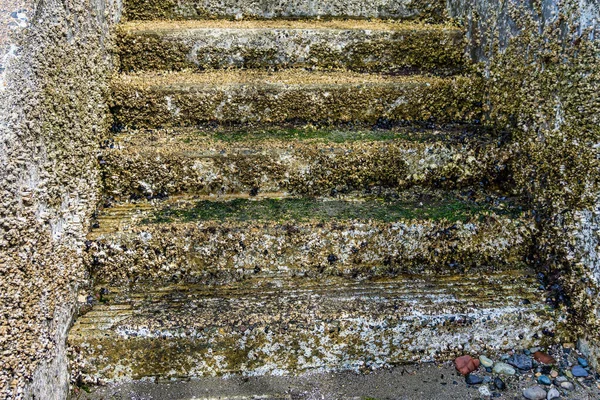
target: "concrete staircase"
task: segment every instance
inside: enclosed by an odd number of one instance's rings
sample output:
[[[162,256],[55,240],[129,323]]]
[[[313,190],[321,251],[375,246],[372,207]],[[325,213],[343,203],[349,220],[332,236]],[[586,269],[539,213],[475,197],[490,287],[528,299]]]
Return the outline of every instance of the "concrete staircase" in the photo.
[[[236,373],[251,375],[382,368],[404,362],[446,359],[467,350],[494,352],[539,344],[556,323],[527,261],[535,232],[532,216],[502,191],[509,172],[505,138],[476,126],[482,110],[479,79],[469,72],[460,29],[445,21],[435,2],[330,0],[326,1],[131,0],[124,3],[129,21],[121,25],[117,37],[121,68],[112,85],[113,136],[103,144],[101,159],[105,199],[86,245],[93,288],[82,297],[81,313],[69,335],[73,367],[82,383],[150,379],[175,379]]]

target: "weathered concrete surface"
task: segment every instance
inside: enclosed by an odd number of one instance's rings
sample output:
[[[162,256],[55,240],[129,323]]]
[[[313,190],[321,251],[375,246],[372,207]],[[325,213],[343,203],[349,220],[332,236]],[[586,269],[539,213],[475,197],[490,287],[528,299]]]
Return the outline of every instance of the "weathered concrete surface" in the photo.
[[[477,390],[480,385],[470,386],[465,384],[451,363],[429,363],[398,366],[392,369],[377,370],[366,374],[358,374],[352,371],[333,373],[310,373],[297,376],[259,376],[255,377],[231,376],[226,378],[216,377],[205,377],[185,382],[129,382],[97,388],[90,394],[82,392],[81,399],[92,400],[116,400],[124,398],[134,398],[138,400],[155,400],[160,399],[183,400],[314,400],[320,399],[335,400],[363,400],[367,399],[380,400],[386,399],[403,400],[452,400],[481,399],[481,393]],[[507,399],[522,398],[522,388],[531,386],[531,379],[522,381],[509,381],[509,387],[506,391],[490,390]],[[571,397],[583,400],[594,400],[600,397],[600,389],[585,390],[577,384]]]
[[[202,19],[211,17],[230,18],[268,19],[273,18],[309,18],[332,17],[369,18],[399,18],[403,19],[426,18],[437,20],[444,18],[446,2],[438,0],[431,1],[413,0],[375,0],[367,2],[360,0],[281,0],[271,1],[249,0],[129,0],[125,2],[125,15],[128,20],[179,19]]]
[[[316,196],[362,191],[401,190],[418,185],[433,187],[457,188],[486,182],[491,184],[506,173],[510,151],[500,144],[503,138],[467,127],[442,129],[399,128],[388,130],[363,130],[276,128],[266,129],[250,129],[237,132],[232,129],[188,129],[128,132],[114,137],[102,151],[101,166],[104,178],[104,193],[117,201],[138,197],[157,197],[182,194],[225,194],[269,192],[283,192]]]
[[[597,267],[598,238],[591,230],[597,223],[598,196],[600,192],[600,96],[600,3],[596,0],[555,0],[494,2],[465,0],[450,2],[450,14],[465,19],[472,54],[476,59],[485,61],[482,71],[487,78],[485,101],[489,110],[484,122],[510,130],[514,145],[521,149],[517,154],[518,168],[514,169],[515,188],[530,198],[538,216],[539,232],[536,248],[540,271],[546,275],[546,286],[554,292],[553,297],[561,301],[569,318],[571,340],[585,336],[587,350],[600,348],[598,309],[600,302]],[[593,351],[594,364],[600,365],[600,353]]]
[[[237,372],[247,375],[283,375],[308,371],[376,369],[407,361],[443,359],[465,350],[477,352],[486,349],[495,352],[541,344],[544,329],[553,330],[554,316],[539,299],[537,284],[532,272],[525,270],[467,276],[463,275],[425,279],[412,276],[361,282],[332,278],[315,281],[299,278],[246,280],[235,286],[164,287],[155,291],[149,287],[133,293],[115,291],[111,294],[112,287],[88,313],[80,317],[68,336],[78,364],[81,368],[83,382],[118,381],[148,377],[161,378],[220,375]]]
[[[120,65],[121,71],[162,70],[240,68],[310,68],[326,70],[336,68],[356,71],[394,73],[421,71],[433,71],[439,73],[458,72],[465,63],[465,43],[462,30],[452,25],[439,25],[374,21],[204,21],[175,22],[167,21],[135,22],[121,25],[117,40],[119,48]]]
[[[388,76],[347,72],[311,72],[304,70],[286,70],[271,73],[258,70],[208,71],[197,75],[189,72],[169,73],[148,72],[141,74],[122,75],[112,81],[114,117],[119,125],[141,128],[157,128],[163,126],[191,126],[205,122],[291,122],[295,121],[336,123],[351,122],[374,123],[381,119],[396,121],[409,120],[426,121],[432,119],[439,122],[468,121],[478,118],[480,111],[480,88],[478,80],[465,77],[439,78],[420,76]]]
[[[531,245],[533,220],[525,213],[513,216],[486,210],[456,199],[430,199],[428,205],[423,198],[412,202],[372,200],[358,200],[264,199],[256,201],[239,199],[227,201],[173,201],[122,205],[107,209],[98,218],[98,225],[88,237],[92,241],[88,243],[90,268],[97,281],[108,285],[124,285],[148,282],[158,285],[170,282],[198,283],[236,281],[248,276],[301,276],[340,275],[352,277],[390,276],[400,273],[444,274],[472,271],[491,271],[524,266]]]
[[[98,137],[107,126],[105,119],[108,70],[110,66],[108,31],[118,7],[114,2],[94,1],[51,1],[2,3],[2,36],[0,47],[2,67],[0,81],[0,369],[0,399],[62,399],[66,397],[68,377],[65,343],[67,330],[72,318],[75,300],[74,288],[81,283],[84,271],[81,252],[90,217],[97,198],[96,184],[99,176],[95,157]]]

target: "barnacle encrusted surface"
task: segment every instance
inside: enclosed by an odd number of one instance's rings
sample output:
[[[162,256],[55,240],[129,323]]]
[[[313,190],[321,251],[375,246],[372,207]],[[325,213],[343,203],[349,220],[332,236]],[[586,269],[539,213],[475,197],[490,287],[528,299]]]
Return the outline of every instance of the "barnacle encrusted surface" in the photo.
[[[409,361],[430,361],[458,354],[464,348],[492,353],[500,349],[540,345],[541,330],[554,328],[553,313],[540,303],[534,283],[524,270],[433,278],[409,275],[363,282],[333,277],[310,279],[249,279],[236,284],[215,287],[182,285],[171,286],[158,290],[148,287],[131,295],[118,289],[103,298],[104,302],[79,319],[70,333],[70,341],[78,350],[82,381],[93,383],[106,380],[117,381],[154,376],[173,378],[241,373],[245,375],[288,374],[309,371],[348,370],[362,371]]]
[[[324,21],[239,21],[167,21],[131,22],[120,26],[117,38],[121,70],[127,72],[146,70],[180,70],[188,68],[207,69],[232,68],[283,68],[298,67],[328,70],[337,68],[355,71],[397,73],[423,70],[446,73],[459,71],[466,62],[464,53],[465,45],[462,29],[452,25],[413,23],[401,23],[390,21],[346,21],[342,20]]]
[[[417,185],[452,188],[476,184],[485,180],[491,184],[503,176],[509,164],[510,148],[498,145],[503,139],[494,134],[467,127],[446,127],[442,129],[399,128],[382,130],[362,129],[273,127],[238,129],[232,128],[200,128],[126,132],[114,137],[105,147],[101,161],[105,193],[117,200],[126,200],[133,197],[155,197],[182,194],[228,194],[258,192],[284,192],[309,195],[325,195],[358,191],[375,192],[388,189],[401,190]]]

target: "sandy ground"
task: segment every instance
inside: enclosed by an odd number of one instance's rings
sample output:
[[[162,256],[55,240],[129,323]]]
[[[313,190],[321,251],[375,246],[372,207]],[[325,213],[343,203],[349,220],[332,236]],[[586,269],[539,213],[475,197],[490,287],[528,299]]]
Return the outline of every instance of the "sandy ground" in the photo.
[[[137,382],[97,388],[90,393],[82,391],[73,395],[72,399],[101,400],[117,399],[122,400],[206,400],[210,399],[231,400],[253,399],[270,400],[280,399],[299,400],[338,400],[346,399],[375,400],[408,399],[473,399],[490,398],[482,396],[478,389],[482,385],[468,386],[450,363],[440,364],[428,364],[401,366],[388,370],[380,370],[367,375],[350,372],[328,373],[314,373],[296,377],[280,377],[276,376],[215,378],[211,377],[185,382],[158,383],[146,382]],[[488,385],[491,393],[500,399],[523,399],[522,388],[534,385],[531,374],[504,379],[508,388],[504,391],[494,390],[493,384]],[[600,399],[600,390],[595,382],[591,382],[591,388],[576,381],[576,391],[562,393],[561,399],[595,400]],[[481,376],[491,375],[480,371]]]

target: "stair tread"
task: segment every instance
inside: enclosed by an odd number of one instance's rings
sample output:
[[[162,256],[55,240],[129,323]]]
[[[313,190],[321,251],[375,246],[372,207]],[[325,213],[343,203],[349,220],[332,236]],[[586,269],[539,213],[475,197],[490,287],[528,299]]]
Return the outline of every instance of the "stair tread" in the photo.
[[[131,293],[119,287],[109,288],[109,295],[104,297],[108,304],[98,304],[89,312],[78,319],[70,335],[94,335],[93,331],[113,331],[116,336],[122,338],[139,336],[128,333],[128,329],[140,331],[144,329],[165,331],[182,328],[191,331],[199,328],[214,327],[233,329],[245,324],[261,325],[309,322],[316,320],[334,320],[372,317],[382,323],[387,319],[420,318],[431,316],[443,317],[455,314],[486,315],[496,308],[509,312],[546,309],[536,283],[534,271],[524,269],[482,274],[427,277],[413,275],[369,281],[355,281],[333,277],[311,280],[306,278],[266,279],[253,279],[224,286],[182,285],[154,289],[150,286]],[[130,308],[124,311],[113,306],[126,303]]]
[[[267,1],[245,0],[224,0],[220,1],[202,0],[159,1],[153,0],[126,0],[124,6],[126,15],[129,20],[142,19],[159,19],[234,18],[238,19],[304,18],[335,17],[366,18],[403,18],[408,19],[428,17],[438,20],[444,19],[445,2],[437,0],[430,2],[421,2],[413,0],[374,0],[369,2],[354,0],[319,0]]]
[[[152,376],[161,378],[227,374],[240,371],[255,375],[296,373],[309,370],[344,370],[365,367],[379,368],[401,362],[447,357],[465,346],[477,352],[485,347],[501,351],[518,346],[538,345],[541,329],[554,329],[554,312],[544,304],[532,271],[521,269],[499,273],[467,274],[435,278],[406,276],[389,279],[357,282],[335,278],[310,281],[304,279],[258,280],[225,287],[189,286],[165,287],[160,290],[144,287],[135,292],[109,293],[104,301],[130,304],[131,310],[114,310],[100,303],[78,319],[69,334],[69,343],[79,351],[78,362],[83,364],[83,380],[128,380]]]
[[[142,88],[155,88],[160,87],[172,89],[180,88],[184,90],[187,88],[213,86],[220,87],[243,85],[286,86],[298,85],[305,86],[330,86],[345,85],[349,86],[372,85],[396,85],[423,86],[450,81],[452,78],[445,78],[421,75],[398,75],[394,76],[377,74],[358,73],[349,71],[309,71],[302,69],[289,69],[278,71],[248,70],[233,70],[214,70],[198,72],[190,71],[148,71],[118,75],[113,81],[113,86],[127,85]]]
[[[441,30],[451,34],[459,35],[463,32],[461,28],[451,24],[428,24],[412,22],[402,22],[390,20],[379,20],[375,19],[365,20],[350,20],[346,19],[332,20],[286,20],[282,19],[272,20],[219,20],[210,19],[206,20],[173,20],[129,21],[121,24],[119,29],[136,34],[162,34],[193,35],[195,30],[218,29],[230,30],[243,29],[271,30],[276,29],[288,30],[293,29],[305,30],[318,29],[343,30],[379,30],[429,32],[437,32]]]
[[[220,196],[178,196],[162,201],[122,203],[103,210],[97,217],[100,226],[92,230],[89,237],[94,238],[100,235],[128,229],[134,226],[153,225],[159,223],[178,224],[176,223],[228,222],[246,224],[252,224],[260,222],[281,224],[298,223],[305,223],[311,226],[326,221],[348,222],[352,223],[373,221],[379,223],[389,223],[416,220],[424,221],[429,220],[464,221],[484,215],[496,215],[496,217],[509,218],[520,215],[519,207],[507,201],[494,206],[483,203],[466,200],[444,191],[419,189],[420,193],[405,193],[405,198],[400,200],[379,198],[375,196],[331,198],[313,198],[291,197],[284,194],[266,194],[259,196],[237,196],[221,198]]]

